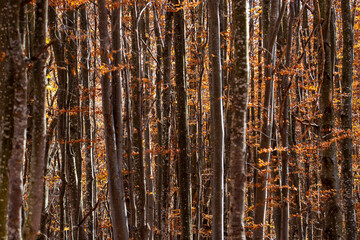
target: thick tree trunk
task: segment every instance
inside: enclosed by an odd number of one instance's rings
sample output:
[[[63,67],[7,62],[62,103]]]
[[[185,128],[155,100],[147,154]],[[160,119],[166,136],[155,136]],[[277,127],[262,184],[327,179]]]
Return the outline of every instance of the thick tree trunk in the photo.
[[[120,183],[124,182],[120,174],[119,162],[117,156],[117,149],[115,135],[113,112],[113,106],[110,98],[111,94],[111,85],[109,73],[105,72],[102,76],[101,81],[104,122],[107,166],[108,170],[108,175],[110,202],[110,207],[113,232],[113,239],[119,240],[122,239],[129,239],[128,231],[125,220],[125,212],[121,211],[125,195]],[[109,67],[109,37],[107,25],[107,9],[105,0],[98,0],[99,8],[99,21],[101,56],[101,62],[107,67]]]
[[[212,152],[211,156],[214,170],[213,181],[213,191],[212,208],[213,218],[212,235],[213,239],[218,239],[220,240],[224,238],[224,227],[223,225],[224,221],[223,217],[224,213],[224,134],[222,86],[222,73],[221,64],[220,41],[220,30],[219,7],[220,3],[219,0],[209,0],[209,56],[211,65],[210,80],[211,129],[211,134],[212,138],[211,145]]]
[[[43,202],[44,168],[45,162],[46,126],[45,112],[46,96],[46,85],[45,66],[47,55],[45,52],[39,56],[46,44],[47,26],[48,0],[43,1],[39,0],[36,3],[35,30],[34,49],[33,58],[37,58],[32,71],[33,98],[32,119],[32,146],[30,168],[30,188],[27,220],[23,235],[25,239],[36,239],[39,231],[41,216],[41,211]]]
[[[116,69],[112,74],[112,98],[115,134],[117,162],[119,171],[118,174],[122,182],[117,183],[120,189],[120,192],[123,197],[119,203],[118,203],[116,211],[120,212],[121,219],[119,220],[125,236],[128,236],[127,214],[124,195],[125,196],[124,190],[122,168],[123,170],[123,138],[122,99],[122,82],[120,74],[120,66],[122,62],[121,55],[121,35],[122,33],[121,28],[121,17],[120,0],[113,0],[114,7],[112,15],[111,27],[112,31],[112,40],[113,60],[113,64]]]
[[[321,181],[323,191],[326,191],[327,195],[324,201],[325,224],[323,228],[323,239],[327,240],[342,239],[342,216],[340,203],[339,180],[337,159],[336,152],[336,144],[333,140],[333,133],[335,125],[335,119],[333,102],[332,98],[333,88],[333,65],[330,42],[331,37],[330,28],[330,24],[333,24],[331,16],[332,0],[327,0],[319,3],[320,12],[320,16],[324,21],[320,30],[320,53],[319,70],[320,68],[319,81],[321,82],[319,102],[319,110],[321,115],[320,134],[323,145],[321,151]]]
[[[345,134],[344,139],[341,140],[342,164],[342,178],[343,200],[345,219],[345,232],[347,240],[355,240],[357,237],[357,231],[355,211],[353,195],[353,184],[354,180],[353,171],[353,162],[352,158],[353,150],[352,129],[352,95],[353,73],[354,51],[354,35],[352,21],[351,4],[351,0],[342,0],[341,3],[342,23],[343,33],[343,48],[342,71],[342,79],[341,83],[342,91],[342,96],[341,127]]]
[[[246,140],[247,112],[248,94],[249,72],[249,56],[248,49],[249,39],[248,16],[248,1],[244,0],[233,0],[233,37],[235,50],[234,55],[235,60],[233,68],[231,86],[230,92],[231,96],[230,115],[231,113],[230,142],[230,192],[229,227],[229,239],[233,240],[237,239],[242,240],[246,240],[245,232],[244,219],[246,195]]]
[[[179,166],[178,177],[179,187],[180,209],[181,240],[191,240],[193,236],[192,231],[192,220],[191,209],[192,203],[191,199],[190,178],[190,160],[188,155],[189,153],[189,142],[188,109],[187,88],[186,73],[185,50],[185,28],[184,17],[183,0],[175,0],[175,2],[179,7],[175,13],[174,11],[174,39],[175,63],[176,100],[177,104],[176,115],[176,119],[178,140],[179,158],[178,162]]]
[[[9,1],[4,10],[7,11],[8,17],[8,27],[7,29],[9,42],[8,49],[10,65],[8,76],[11,81],[13,81],[14,86],[13,131],[12,148],[11,155],[8,166],[9,182],[9,194],[8,217],[8,240],[14,240],[21,239],[21,210],[23,198],[23,190],[22,171],[25,154],[25,135],[27,124],[27,83],[26,70],[21,43],[19,25],[19,15],[21,6],[21,2],[19,1]]]
[[[8,43],[7,20],[8,18],[7,1],[0,1],[0,59],[1,57],[0,66],[0,96],[1,100],[0,117],[0,157],[0,240],[7,239],[8,233],[7,227],[8,217],[8,202],[9,188],[8,163],[11,155],[13,132],[13,112],[14,90],[14,84],[8,76],[10,59],[9,60]]]

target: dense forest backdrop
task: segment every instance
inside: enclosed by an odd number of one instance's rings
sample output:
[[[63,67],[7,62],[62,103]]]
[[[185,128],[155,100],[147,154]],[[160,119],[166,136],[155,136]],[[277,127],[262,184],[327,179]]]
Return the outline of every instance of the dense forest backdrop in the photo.
[[[173,239],[244,239],[356,240],[360,214],[360,114],[360,14],[357,0],[0,0],[0,239],[66,239],[73,240],[114,239],[118,240]]]

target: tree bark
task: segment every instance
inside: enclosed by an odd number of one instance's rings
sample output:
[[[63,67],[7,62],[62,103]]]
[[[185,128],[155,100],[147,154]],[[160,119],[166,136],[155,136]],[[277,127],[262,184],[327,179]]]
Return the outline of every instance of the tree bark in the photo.
[[[353,184],[354,180],[353,171],[353,161],[352,157],[353,151],[352,128],[352,96],[353,92],[352,88],[353,80],[354,45],[354,35],[352,22],[351,1],[347,0],[342,0],[341,3],[342,25],[343,33],[343,48],[342,71],[342,78],[341,82],[342,92],[342,96],[341,127],[344,132],[344,139],[341,140],[342,164],[342,175],[343,200],[345,219],[345,232],[347,240],[353,240],[357,239],[357,230],[353,191]]]
[[[231,116],[230,139],[230,192],[229,227],[229,239],[233,240],[237,239],[242,240],[246,240],[245,232],[244,219],[246,195],[246,137],[247,113],[249,74],[249,55],[248,51],[249,37],[248,14],[248,1],[244,0],[233,0],[233,32],[234,46],[235,50],[234,55],[235,60],[232,72],[232,78],[230,87],[231,101],[230,112]]]
[[[113,108],[112,103],[110,98],[111,94],[111,84],[108,70],[106,70],[101,77],[103,114],[104,118],[105,139],[106,151],[106,158],[108,173],[108,178],[110,201],[110,208],[113,232],[113,238],[117,240],[124,239],[129,239],[128,230],[124,222],[125,218],[125,212],[121,211],[125,195],[121,186],[122,180],[120,173],[119,162],[117,156],[117,148],[115,136]],[[99,8],[99,25],[100,37],[101,59],[103,65],[108,68],[110,63],[109,58],[109,37],[107,25],[107,15],[106,0],[98,0]]]
[[[211,67],[210,78],[210,98],[211,120],[211,134],[212,138],[211,145],[213,168],[214,173],[213,178],[213,191],[212,208],[213,218],[212,235],[213,239],[224,239],[224,225],[223,227],[224,219],[223,217],[224,213],[224,123],[222,89],[222,77],[220,43],[220,27],[219,10],[220,0],[209,0],[208,5],[209,9],[209,55]]]
[[[23,235],[25,239],[36,239],[39,231],[41,216],[41,212],[43,201],[44,177],[45,155],[46,133],[45,104],[46,106],[46,82],[45,65],[47,57],[47,52],[37,56],[41,52],[46,45],[47,27],[48,0],[38,0],[36,3],[35,37],[33,58],[37,58],[32,71],[33,99],[32,130],[32,146],[30,168],[30,188],[27,220]]]
[[[332,1],[330,0],[319,1],[319,10],[321,19],[323,19],[323,23],[320,30],[320,48],[319,75],[320,85],[319,110],[321,115],[320,126],[320,137],[321,135],[323,145],[321,149],[321,176],[322,189],[327,193],[327,197],[324,200],[325,223],[323,229],[323,239],[342,239],[342,219],[340,203],[339,181],[337,160],[336,151],[336,144],[333,140],[333,134],[335,123],[334,109],[332,95],[334,90],[333,87],[333,62],[331,56],[331,51],[330,41],[331,37],[330,28],[330,24],[333,24],[334,19],[331,18]]]
[[[23,190],[22,171],[25,154],[25,135],[27,124],[27,86],[26,67],[23,55],[20,35],[19,22],[19,16],[21,5],[21,0],[15,1],[8,2],[4,10],[6,10],[8,14],[8,27],[7,29],[9,41],[8,49],[10,65],[8,78],[14,83],[13,121],[13,135],[11,156],[8,163],[9,185],[8,225],[8,240],[14,240],[21,239],[21,210],[23,199]]]
[[[189,142],[188,109],[187,88],[186,73],[185,48],[185,28],[184,17],[183,0],[175,0],[175,3],[178,8],[176,12],[174,12],[174,39],[175,61],[175,72],[176,94],[176,100],[177,104],[176,111],[176,119],[178,140],[179,158],[178,162],[179,166],[178,177],[179,187],[180,209],[181,240],[192,240],[192,220],[191,209],[192,203],[191,199],[190,178],[190,160],[188,155],[189,153]]]

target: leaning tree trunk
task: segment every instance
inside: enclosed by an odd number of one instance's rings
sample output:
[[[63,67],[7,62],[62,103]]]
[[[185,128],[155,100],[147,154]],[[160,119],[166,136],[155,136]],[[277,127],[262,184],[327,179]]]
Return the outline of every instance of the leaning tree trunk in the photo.
[[[188,120],[188,111],[187,88],[186,76],[185,71],[186,67],[185,56],[185,31],[184,16],[183,1],[179,0],[175,0],[175,4],[179,4],[179,8],[174,14],[174,39],[175,61],[175,71],[176,93],[176,103],[177,101],[176,117],[178,141],[179,157],[178,163],[179,167],[178,176],[179,189],[180,207],[181,211],[180,212],[181,238],[183,240],[192,239],[192,222],[191,209],[192,203],[191,199],[190,178],[190,160],[188,155],[189,153],[189,139],[188,135],[189,131]]]
[[[347,0],[342,0],[341,3],[342,23],[343,29],[343,48],[342,71],[342,102],[341,123],[341,127],[344,132],[345,136],[341,141],[342,163],[342,179],[345,222],[345,231],[347,240],[355,240],[357,237],[357,230],[353,194],[353,173],[352,166],[353,162],[352,157],[353,150],[352,133],[352,95],[353,73],[354,49],[354,36],[352,22],[351,5],[351,1]]]
[[[113,239],[119,240],[122,239],[129,239],[129,236],[124,212],[120,211],[123,200],[125,196],[122,188],[119,183],[122,183],[123,179],[121,178],[118,159],[117,156],[117,149],[115,135],[114,123],[111,98],[111,85],[109,72],[104,72],[101,78],[102,94],[102,99],[104,122],[105,135],[106,157],[108,172],[109,195],[110,199],[110,208],[113,232]],[[106,0],[98,0],[99,8],[99,26],[100,34],[101,62],[108,68],[110,63],[109,58],[109,36],[107,26],[107,15]]]
[[[46,85],[45,66],[47,54],[43,53],[42,52],[46,44],[47,26],[48,0],[38,0],[36,3],[36,13],[34,41],[34,52],[32,57],[36,59],[32,71],[33,98],[32,131],[32,146],[30,168],[30,186],[28,209],[28,215],[26,224],[23,235],[25,239],[36,239],[39,231],[41,217],[41,213],[43,201],[43,195],[45,155],[46,133],[45,105],[46,101]]]
[[[233,0],[233,25],[234,55],[235,60],[233,68],[230,93],[231,99],[230,113],[231,115],[230,140],[230,192],[229,227],[229,240],[238,239],[246,240],[245,232],[244,219],[246,195],[246,141],[247,111],[249,72],[249,61],[248,44],[249,40],[248,21],[248,0]]]
[[[214,173],[213,178],[213,188],[212,210],[213,218],[212,235],[213,239],[224,239],[224,233],[223,219],[224,211],[224,152],[224,126],[223,117],[222,78],[220,43],[220,37],[219,0],[209,0],[208,4],[209,10],[209,56],[211,65],[210,69],[211,69],[210,87],[211,129],[212,140],[211,141],[213,169]]]

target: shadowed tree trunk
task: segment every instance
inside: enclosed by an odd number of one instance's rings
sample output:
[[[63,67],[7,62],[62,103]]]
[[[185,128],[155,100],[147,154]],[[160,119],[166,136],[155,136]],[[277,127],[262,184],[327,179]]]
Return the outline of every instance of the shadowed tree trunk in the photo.
[[[113,108],[110,96],[111,96],[111,84],[109,72],[104,72],[101,78],[102,94],[103,110],[105,134],[106,158],[108,173],[110,204],[110,208],[113,232],[113,239],[119,240],[122,239],[129,239],[129,237],[123,203],[125,195],[124,194],[123,189],[119,183],[123,182],[120,172],[119,163],[117,156],[117,148],[115,134]],[[99,8],[99,23],[100,37],[101,59],[103,65],[108,68],[110,63],[109,58],[109,37],[107,25],[107,15],[106,0],[98,0]]]
[[[36,7],[34,43],[34,52],[32,57],[36,59],[32,71],[33,98],[32,131],[32,146],[30,168],[30,188],[28,208],[28,215],[26,224],[23,235],[25,239],[36,239],[39,231],[41,216],[41,212],[43,201],[44,169],[46,159],[45,158],[46,128],[45,110],[46,98],[46,85],[45,66],[47,55],[47,53],[41,53],[46,44],[47,26],[48,0],[43,1],[39,0],[36,3]]]
[[[353,150],[352,129],[352,95],[353,73],[354,51],[354,37],[352,21],[351,4],[351,0],[342,0],[341,3],[342,23],[343,31],[343,48],[342,71],[342,79],[341,83],[342,91],[341,127],[345,134],[345,138],[341,140],[342,164],[342,176],[343,200],[345,219],[345,231],[347,240],[355,240],[357,237],[357,230],[353,194],[353,162],[352,158]]]
[[[210,98],[211,120],[211,134],[212,138],[211,145],[212,152],[211,156],[213,164],[213,169],[214,173],[213,178],[213,188],[212,210],[213,218],[212,235],[213,239],[218,239],[220,240],[224,238],[224,225],[223,227],[224,219],[224,125],[222,89],[222,77],[220,43],[220,27],[219,10],[220,0],[208,0],[209,14],[209,55],[211,67],[210,78]]]
[[[83,108],[85,111],[83,119],[84,119],[84,127],[85,149],[85,158],[86,180],[86,190],[84,202],[86,214],[90,212],[93,207],[94,203],[94,191],[93,187],[94,181],[93,150],[93,146],[92,142],[93,138],[91,129],[90,112],[90,100],[91,96],[90,87],[90,76],[89,72],[90,56],[91,47],[88,39],[83,37],[81,39],[81,71],[84,89],[83,96],[84,99],[83,104]],[[88,36],[89,32],[88,14],[86,9],[87,5],[83,5],[80,10],[80,22],[81,34]],[[94,231],[94,213],[91,213],[87,218],[85,222],[86,233],[88,240],[93,240],[95,236]]]
[[[186,73],[185,48],[185,29],[184,16],[183,1],[179,0],[174,0],[178,8],[176,12],[174,12],[174,39],[175,61],[175,72],[176,94],[176,99],[177,103],[176,112],[177,142],[179,151],[178,162],[178,180],[179,186],[180,210],[181,240],[191,240],[193,236],[192,231],[191,200],[190,177],[190,168],[189,147],[189,142],[188,109],[187,88]]]
[[[334,70],[333,68],[332,49],[330,44],[331,38],[330,24],[334,24],[334,18],[331,17],[332,11],[332,0],[328,0],[324,1],[319,1],[319,6],[320,18],[324,20],[320,30],[319,75],[320,86],[319,109],[321,115],[320,124],[320,135],[322,139],[323,146],[321,148],[321,177],[322,188],[327,194],[323,204],[325,217],[324,219],[325,223],[323,227],[323,239],[327,240],[334,239],[342,239],[342,219],[340,201],[339,183],[338,168],[336,152],[336,144],[333,140],[333,133],[335,125],[335,119],[333,101],[333,80]]]
[[[244,219],[246,195],[246,140],[247,112],[248,94],[249,72],[249,62],[248,43],[249,39],[248,16],[248,0],[233,0],[233,37],[235,50],[234,55],[235,60],[232,72],[231,87],[230,91],[231,101],[230,112],[231,116],[230,139],[230,192],[229,227],[229,240],[246,240],[245,232]]]
[[[27,124],[27,87],[26,66],[24,61],[19,28],[19,16],[21,5],[21,0],[7,2],[4,10],[8,13],[8,23],[7,27],[8,39],[9,66],[8,79],[14,83],[13,121],[13,133],[11,157],[10,157],[8,165],[9,183],[9,199],[10,199],[8,207],[8,240],[14,240],[21,239],[21,209],[23,201],[23,181],[22,171],[25,154],[25,135]]]

